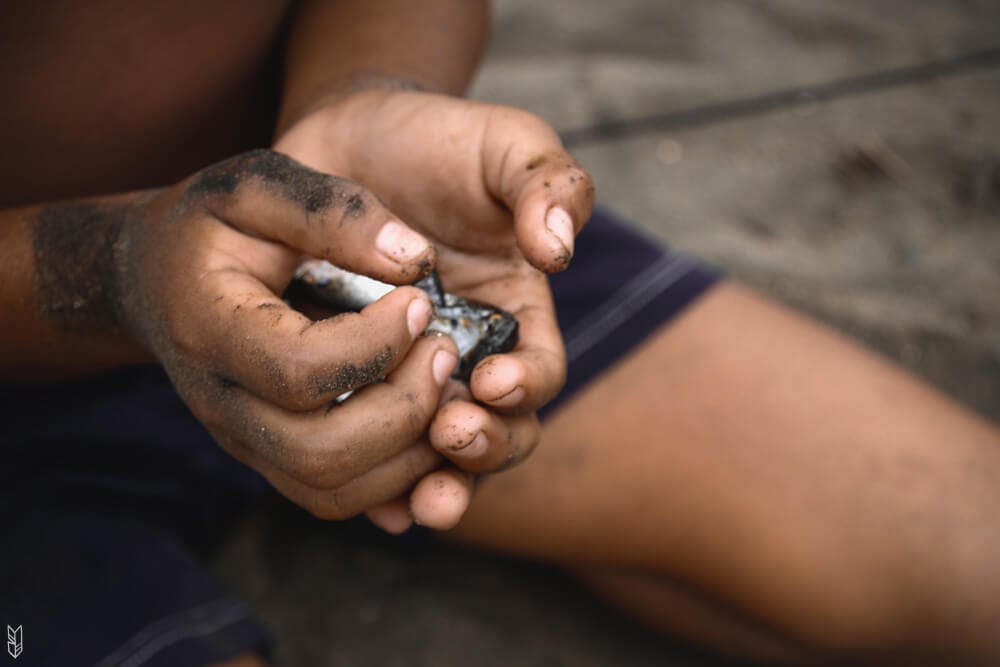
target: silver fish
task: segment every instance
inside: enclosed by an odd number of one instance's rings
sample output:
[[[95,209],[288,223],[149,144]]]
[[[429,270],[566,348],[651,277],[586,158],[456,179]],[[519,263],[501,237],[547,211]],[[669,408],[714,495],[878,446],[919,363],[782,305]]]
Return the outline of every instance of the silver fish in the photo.
[[[459,362],[451,377],[468,382],[475,365],[488,355],[512,351],[518,341],[518,322],[511,313],[490,305],[468,300],[444,291],[436,272],[432,272],[414,285],[427,292],[435,310],[426,333],[446,334],[454,340],[459,352]],[[324,305],[338,312],[357,311],[391,291],[395,286],[347,271],[322,260],[308,260],[299,267],[294,278],[295,283]]]

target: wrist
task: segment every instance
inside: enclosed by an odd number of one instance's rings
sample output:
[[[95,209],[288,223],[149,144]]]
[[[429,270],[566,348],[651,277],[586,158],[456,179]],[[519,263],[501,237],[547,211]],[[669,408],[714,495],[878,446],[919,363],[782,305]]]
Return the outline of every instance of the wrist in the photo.
[[[119,273],[116,257],[120,235],[131,205],[123,202],[73,201],[42,207],[30,223],[35,262],[36,289],[39,311],[56,329],[73,334],[95,334],[116,332],[121,328],[118,313]]]
[[[401,114],[405,116],[428,99],[439,96],[435,94],[399,85],[395,86],[360,85],[349,93],[341,91],[318,100],[293,123],[283,129],[275,141],[274,149],[318,170],[364,183],[373,157],[384,149],[386,127],[397,122]]]
[[[286,98],[280,111],[275,133],[276,143],[292,128],[306,118],[320,110],[325,110],[336,106],[358,94],[370,91],[404,92],[434,92],[432,87],[423,82],[411,77],[375,70],[361,70],[344,77],[330,81],[327,86],[315,92],[308,101],[289,102]]]
[[[123,323],[121,294],[124,290],[119,258],[127,249],[122,247],[122,232],[134,195],[117,195],[100,199],[55,203],[27,209],[19,217],[22,223],[8,226],[7,246],[23,248],[24,262],[13,262],[11,267],[5,267],[3,298],[7,317],[19,325],[4,330],[4,353],[0,358],[3,377],[26,379],[60,377],[154,360]]]

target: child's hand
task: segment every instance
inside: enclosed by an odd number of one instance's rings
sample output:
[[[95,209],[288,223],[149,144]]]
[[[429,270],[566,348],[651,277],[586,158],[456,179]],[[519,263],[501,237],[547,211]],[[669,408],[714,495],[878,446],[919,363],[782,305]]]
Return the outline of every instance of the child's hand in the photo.
[[[470,380],[471,400],[454,400],[441,407],[428,433],[432,446],[467,472],[493,472],[522,460],[535,447],[541,430],[533,412],[556,395],[565,379],[565,357],[545,274],[565,269],[572,257],[574,238],[590,215],[595,192],[589,175],[565,152],[555,132],[541,119],[524,111],[420,92],[368,90],[316,107],[286,131],[276,143],[276,148],[319,170],[351,178],[371,190],[437,246],[439,273],[446,290],[514,312],[520,323],[521,341],[513,352],[481,361]],[[411,510],[418,519],[442,528],[457,521],[468,502],[467,476],[443,477],[440,472],[415,488]],[[435,513],[426,513],[418,498],[458,498]]]

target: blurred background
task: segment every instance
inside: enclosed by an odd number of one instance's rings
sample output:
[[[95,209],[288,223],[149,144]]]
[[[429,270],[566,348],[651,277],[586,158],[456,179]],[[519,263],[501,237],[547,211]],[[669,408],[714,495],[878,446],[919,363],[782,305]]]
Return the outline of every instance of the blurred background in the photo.
[[[1000,418],[1000,2],[913,0],[620,0],[609,2],[498,0],[493,45],[473,95],[533,110],[555,125],[596,180],[598,199],[670,244],[710,260],[739,277],[860,335],[994,418]]]
[[[738,277],[859,337],[993,419],[1000,419],[1000,3],[995,0],[615,0],[496,0],[493,42],[472,96],[526,108],[548,119],[595,177],[599,201],[676,248],[694,253]],[[571,580],[552,570],[426,544],[396,543],[360,526],[329,526],[282,506],[261,511],[238,532],[215,562],[216,572],[251,603],[278,637],[278,665],[732,665],[644,631],[593,600]]]

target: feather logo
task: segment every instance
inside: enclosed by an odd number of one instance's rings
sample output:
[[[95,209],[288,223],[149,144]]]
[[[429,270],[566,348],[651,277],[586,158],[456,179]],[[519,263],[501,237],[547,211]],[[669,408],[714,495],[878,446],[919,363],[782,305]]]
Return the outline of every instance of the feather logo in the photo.
[[[16,660],[21,654],[23,650],[23,626],[19,625],[15,629],[11,625],[7,625],[7,648],[9,655]]]

